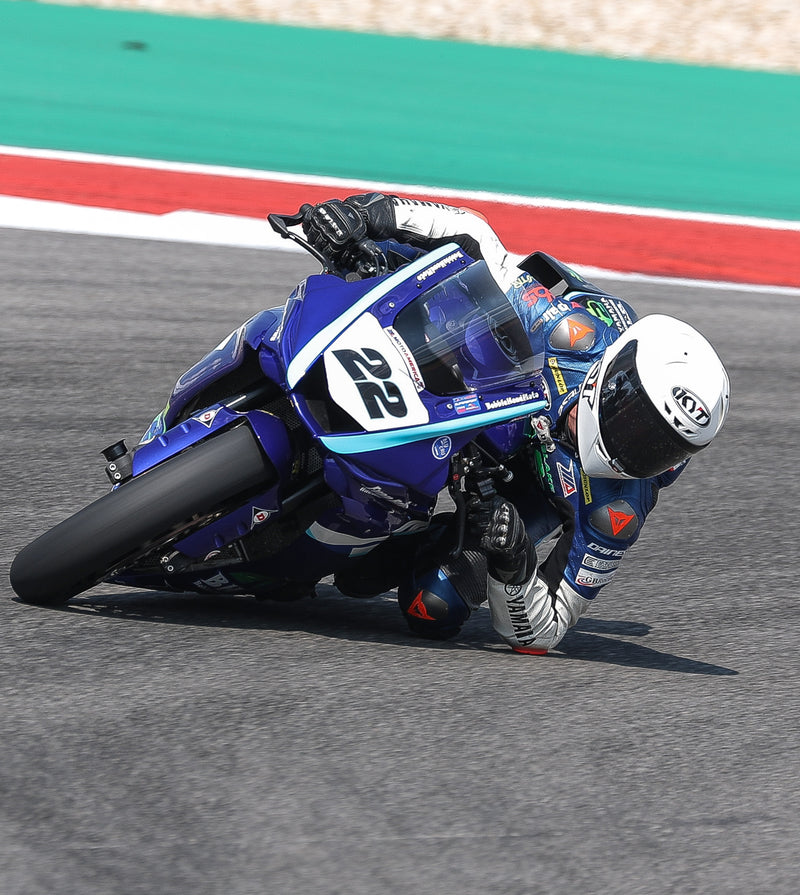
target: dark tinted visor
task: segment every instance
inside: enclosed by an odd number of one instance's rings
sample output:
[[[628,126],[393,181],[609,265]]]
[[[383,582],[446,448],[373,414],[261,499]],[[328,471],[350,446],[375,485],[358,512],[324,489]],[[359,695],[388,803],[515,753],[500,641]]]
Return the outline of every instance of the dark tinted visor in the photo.
[[[599,429],[604,448],[617,467],[626,474],[638,478],[645,478],[657,475],[675,466],[700,449],[689,444],[676,433],[655,407],[643,388],[635,362],[637,343],[635,339],[621,351],[608,367],[600,388]]]

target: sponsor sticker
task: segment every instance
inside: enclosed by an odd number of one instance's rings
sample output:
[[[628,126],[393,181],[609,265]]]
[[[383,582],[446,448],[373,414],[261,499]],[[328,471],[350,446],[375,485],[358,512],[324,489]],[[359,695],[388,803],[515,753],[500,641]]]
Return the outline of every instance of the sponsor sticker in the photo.
[[[529,308],[534,306],[539,300],[545,300],[549,303],[554,302],[554,297],[551,292],[547,288],[540,284],[527,287],[521,296],[521,299]],[[522,286],[521,277],[512,285],[517,286]]]
[[[575,578],[576,584],[587,587],[600,587],[610,582],[617,570],[613,570],[607,573],[601,573],[582,566],[578,571]]]
[[[416,280],[421,283],[441,270],[456,261],[464,258],[464,254],[460,251],[456,251],[446,256],[417,275]]]
[[[460,415],[466,413],[476,411],[482,409],[477,395],[470,395],[468,396],[454,398],[453,404],[456,414]]]
[[[490,410],[497,409],[538,400],[541,396],[539,392],[534,391],[525,393],[491,401],[485,403],[485,409]]]
[[[548,365],[550,368],[552,377],[559,395],[565,395],[568,389],[562,372],[560,369],[557,358],[550,356],[547,361]]]
[[[711,417],[709,412],[699,398],[686,388],[679,386],[672,388],[672,395],[680,412],[688,419],[699,427],[704,428],[709,425]]]
[[[541,316],[544,321],[548,322],[553,320],[565,313],[568,313],[571,309],[570,305],[558,300],[545,310]]]
[[[568,467],[566,467],[557,461],[556,466],[561,485],[562,492],[565,497],[569,497],[577,492],[576,483],[575,485],[574,465],[571,460]]]
[[[201,423],[208,428],[211,427],[215,418],[222,408],[217,408],[209,410],[191,418]]]
[[[581,565],[597,571],[604,572],[617,569],[621,561],[621,558],[608,559],[595,556],[589,553],[585,553],[581,561]]]
[[[586,310],[607,325],[613,327],[622,332],[632,325],[632,320],[623,303],[608,296],[590,299],[586,303]]]
[[[411,351],[405,341],[393,327],[387,326],[384,331],[392,341],[400,354],[407,367],[412,380],[418,392],[425,389],[424,381],[414,357]]]
[[[609,326],[613,326],[614,321],[611,315],[602,302],[597,299],[591,299],[586,302],[586,309],[593,315]]]
[[[272,511],[259,508],[254,506],[252,510],[251,525],[251,529],[257,525],[267,521],[272,514]]]
[[[598,544],[592,541],[587,544],[588,549],[606,556],[617,557],[621,558],[625,555],[625,551],[623,550],[611,548]]]
[[[580,470],[581,488],[584,502],[588,507],[592,502],[592,497],[590,479],[582,469]]]
[[[444,460],[450,455],[452,448],[452,439],[448,436],[443,436],[436,439],[432,444],[431,451],[434,458],[438,460]]]

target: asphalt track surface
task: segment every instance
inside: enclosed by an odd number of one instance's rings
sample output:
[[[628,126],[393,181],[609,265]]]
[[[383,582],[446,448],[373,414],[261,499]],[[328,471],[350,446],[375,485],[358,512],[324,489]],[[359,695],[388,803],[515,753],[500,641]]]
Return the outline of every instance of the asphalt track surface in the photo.
[[[314,263],[299,255],[7,230],[0,232],[3,514],[0,682],[0,862],[6,895],[45,893],[401,893],[666,893],[795,892],[799,891],[797,583],[797,460],[800,306],[799,297],[610,282],[642,312],[671,311],[700,327],[716,344],[733,374],[733,412],[723,435],[661,501],[620,574],[587,618],[547,658],[516,656],[495,638],[485,609],[474,614],[457,641],[437,646],[411,639],[390,596],[356,602],[322,584],[317,599],[284,605],[230,597],[152,594],[100,586],[59,611],[14,602],[6,576],[12,555],[39,532],[106,491],[99,448],[144,429],[178,374],[256,309],[279,302]]]

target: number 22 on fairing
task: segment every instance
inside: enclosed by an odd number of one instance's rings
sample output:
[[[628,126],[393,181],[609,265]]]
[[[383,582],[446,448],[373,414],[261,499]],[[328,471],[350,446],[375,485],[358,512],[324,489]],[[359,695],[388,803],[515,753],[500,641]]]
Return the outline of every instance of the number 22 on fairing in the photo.
[[[324,362],[330,397],[368,432],[428,423],[430,417],[419,396],[410,371],[398,350],[372,314],[364,313],[325,351]]]

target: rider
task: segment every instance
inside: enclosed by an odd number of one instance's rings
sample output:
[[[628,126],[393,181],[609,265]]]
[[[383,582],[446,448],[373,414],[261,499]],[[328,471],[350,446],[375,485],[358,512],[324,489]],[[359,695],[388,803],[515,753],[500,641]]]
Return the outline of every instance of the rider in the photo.
[[[676,480],[691,456],[709,444],[722,426],[728,407],[729,380],[720,359],[705,338],[685,322],[659,314],[638,319],[629,304],[609,295],[590,295],[576,301],[557,297],[519,266],[484,219],[466,209],[371,192],[307,207],[303,226],[310,243],[332,260],[345,263],[355,244],[374,251],[372,240],[392,240],[425,250],[455,241],[474,259],[483,259],[528,330],[544,337],[547,353],[543,374],[550,396],[549,407],[531,420],[529,446],[508,463],[515,477],[492,493],[472,496],[468,504],[474,541],[458,560],[448,559],[448,536],[430,537],[398,584],[398,600],[413,633],[439,640],[456,634],[473,609],[487,601],[495,629],[517,653],[545,654],[587,610],[600,590],[612,580],[626,551],[635,542],[660,490]],[[388,542],[353,567],[353,574],[337,576],[337,585],[347,594],[372,570],[385,569],[398,545]],[[534,544],[551,547],[545,558],[538,562]]]

